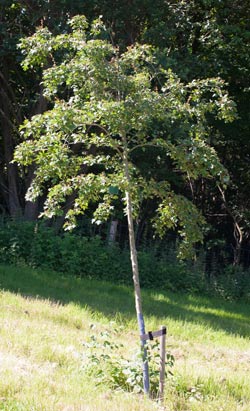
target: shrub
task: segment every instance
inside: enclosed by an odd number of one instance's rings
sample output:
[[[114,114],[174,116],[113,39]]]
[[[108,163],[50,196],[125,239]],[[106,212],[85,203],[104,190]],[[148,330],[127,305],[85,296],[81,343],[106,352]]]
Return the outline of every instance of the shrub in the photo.
[[[221,271],[217,277],[213,278],[212,286],[215,290],[217,294],[221,295],[224,299],[237,300],[241,299],[250,300],[250,269],[246,270],[241,266],[228,265],[222,272]]]
[[[143,384],[142,365],[143,357],[141,351],[135,353],[133,359],[129,360],[123,357],[122,353],[123,345],[116,342],[118,334],[122,331],[122,327],[114,328],[112,323],[112,328],[98,334],[93,334],[88,341],[83,344],[85,349],[84,358],[84,368],[86,372],[95,377],[96,383],[108,385],[112,389],[122,389],[126,391],[131,391],[139,393],[143,391]],[[149,342],[147,348],[149,369],[150,385],[151,395],[156,396],[158,392],[159,382],[160,357],[159,350],[159,343],[157,339],[152,342]],[[170,353],[166,353],[165,376],[167,378],[172,375],[171,369],[174,364],[174,358]]]
[[[100,279],[127,285],[132,285],[132,277],[129,250],[126,248],[122,249],[117,245],[107,245],[99,236],[88,237],[73,233],[56,234],[53,228],[47,227],[43,224],[9,220],[0,224],[0,262],[10,264],[24,264],[34,267],[41,267],[50,269],[70,275]],[[139,249],[138,254],[141,284],[142,287],[203,294],[216,294],[228,299],[243,299],[250,300],[250,271],[238,266],[229,266],[208,278],[205,273],[204,254],[195,261],[182,262],[177,259],[174,243],[155,243],[150,246]]]

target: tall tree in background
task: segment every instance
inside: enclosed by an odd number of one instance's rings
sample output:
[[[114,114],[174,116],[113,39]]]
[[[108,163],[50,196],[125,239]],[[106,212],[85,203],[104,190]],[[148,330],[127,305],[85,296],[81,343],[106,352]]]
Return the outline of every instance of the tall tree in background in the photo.
[[[25,118],[29,118],[36,113],[41,113],[47,109],[46,102],[43,96],[40,84],[41,80],[41,73],[36,72],[34,76],[25,74],[20,66],[21,56],[17,46],[21,37],[34,34],[35,28],[44,24],[49,25],[56,33],[65,27],[67,19],[72,13],[72,2],[62,0],[55,2],[46,1],[2,0],[0,7],[0,127],[1,160],[0,165],[1,211],[13,217],[24,215],[26,219],[35,220],[39,213],[39,205],[37,201],[33,202],[25,201],[24,194],[28,188],[34,176],[34,166],[29,167],[24,178],[19,177],[16,165],[12,163],[14,148],[20,140],[19,127]],[[73,9],[75,13],[81,11],[82,2],[75,0]]]
[[[249,141],[250,125],[249,110],[250,76],[250,5],[249,1],[209,0],[187,0],[180,2],[168,1],[162,9],[156,6],[147,19],[147,28],[142,34],[143,39],[165,51],[161,56],[162,64],[173,69],[183,80],[191,80],[195,78],[204,78],[212,76],[219,76],[227,82],[229,91],[237,105],[238,119],[229,125],[218,121],[212,125],[217,129],[209,143],[216,149],[221,160],[229,172],[231,183],[225,193],[222,187],[218,190],[217,186],[204,179],[192,183],[192,196],[197,205],[202,208],[208,220],[214,228],[214,234],[210,233],[210,238],[224,239],[234,247],[234,262],[240,262],[240,248],[243,242],[247,244],[250,224],[249,203],[249,154],[250,150]]]
[[[109,35],[101,21],[96,19],[90,28],[84,16],[77,16],[70,21],[72,33],[53,36],[47,28],[41,28],[31,37],[22,40],[21,47],[26,56],[22,66],[27,69],[52,66],[43,70],[43,93],[50,102],[51,109],[23,123],[22,132],[25,141],[16,148],[15,159],[24,166],[36,165],[35,175],[27,195],[28,199],[34,200],[43,193],[47,194],[43,215],[50,217],[61,214],[64,202],[75,192],[74,201],[66,216],[65,229],[72,229],[75,225],[77,216],[84,213],[91,204],[96,206],[93,217],[96,222],[103,221],[109,217],[118,199],[124,204],[124,211],[128,220],[131,261],[135,294],[135,303],[140,335],[145,333],[133,219],[137,214],[139,206],[145,198],[154,198],[158,204],[154,226],[161,235],[168,228],[177,228],[182,239],[180,250],[181,257],[189,255],[193,244],[202,240],[202,229],[203,219],[196,207],[185,197],[175,192],[167,179],[159,179],[157,164],[166,162],[169,157],[182,178],[217,177],[223,185],[227,180],[227,173],[220,163],[214,150],[207,144],[211,130],[206,120],[207,114],[230,122],[234,116],[234,106],[228,96],[220,79],[199,80],[184,84],[172,72],[158,65],[152,47],[145,45],[135,45],[122,52],[107,39],[102,40]],[[148,151],[154,148],[154,166],[145,172],[135,160],[135,153]],[[147,364],[145,360],[144,365],[144,390],[149,391]]]

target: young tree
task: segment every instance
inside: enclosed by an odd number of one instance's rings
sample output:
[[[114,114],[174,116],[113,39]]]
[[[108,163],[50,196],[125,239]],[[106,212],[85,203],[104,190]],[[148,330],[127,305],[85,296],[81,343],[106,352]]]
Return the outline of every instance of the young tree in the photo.
[[[185,85],[170,71],[163,70],[157,63],[153,49],[148,45],[135,45],[122,53],[108,40],[101,37],[106,33],[100,21],[95,21],[89,29],[85,16],[77,16],[70,21],[72,30],[70,34],[54,36],[45,28],[38,30],[34,36],[22,40],[21,47],[26,56],[23,63],[25,69],[34,69],[37,65],[45,68],[43,74],[44,95],[49,99],[51,109],[24,122],[21,131],[25,141],[17,147],[14,160],[23,165],[36,164],[36,175],[27,194],[28,199],[33,199],[45,192],[47,196],[43,215],[50,218],[62,214],[62,206],[69,196],[73,196],[73,205],[66,215],[65,230],[75,227],[77,215],[82,214],[90,205],[97,204],[93,218],[95,222],[102,221],[109,217],[118,198],[124,203],[128,224],[136,310],[140,334],[145,334],[133,221],[144,198],[156,198],[159,204],[154,222],[156,230],[162,235],[167,228],[177,228],[182,239],[179,252],[182,257],[189,254],[194,243],[202,240],[203,217],[189,200],[174,191],[169,181],[157,178],[157,164],[164,164],[169,157],[177,172],[184,178],[215,177],[226,183],[227,172],[220,163],[215,152],[208,144],[211,131],[207,124],[206,115],[213,115],[231,122],[234,115],[234,106],[223,89],[224,85],[220,79],[197,80]],[[153,148],[154,164],[150,161],[148,170],[142,170],[135,160],[137,152],[144,151],[145,155]],[[144,360],[144,391],[149,392],[147,364]]]

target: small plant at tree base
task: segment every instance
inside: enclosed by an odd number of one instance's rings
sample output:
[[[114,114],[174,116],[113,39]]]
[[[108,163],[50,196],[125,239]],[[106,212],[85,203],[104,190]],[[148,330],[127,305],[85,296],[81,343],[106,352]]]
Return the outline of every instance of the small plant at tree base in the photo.
[[[97,384],[104,384],[113,389],[120,389],[131,392],[139,393],[143,392],[143,377],[141,371],[141,365],[143,354],[141,350],[135,353],[132,360],[128,360],[121,355],[121,350],[125,347],[121,343],[114,342],[122,327],[118,327],[108,331],[100,332],[99,336],[92,334],[88,342],[83,343],[86,350],[84,354],[84,370],[91,375],[95,377]],[[151,396],[155,398],[158,394],[159,382],[160,357],[159,350],[159,341],[155,340],[147,344],[147,350],[148,354],[147,358],[149,365],[150,389]],[[171,369],[174,364],[174,356],[167,352],[166,357],[166,378],[173,375]]]

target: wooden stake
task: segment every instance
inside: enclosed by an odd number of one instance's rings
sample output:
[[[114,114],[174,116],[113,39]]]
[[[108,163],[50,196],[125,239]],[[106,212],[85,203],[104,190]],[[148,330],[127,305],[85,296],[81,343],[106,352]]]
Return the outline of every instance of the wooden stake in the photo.
[[[165,376],[165,364],[166,344],[166,328],[165,326],[161,326],[162,334],[160,340],[160,374],[159,393],[159,400],[162,402],[164,398],[164,394]]]

